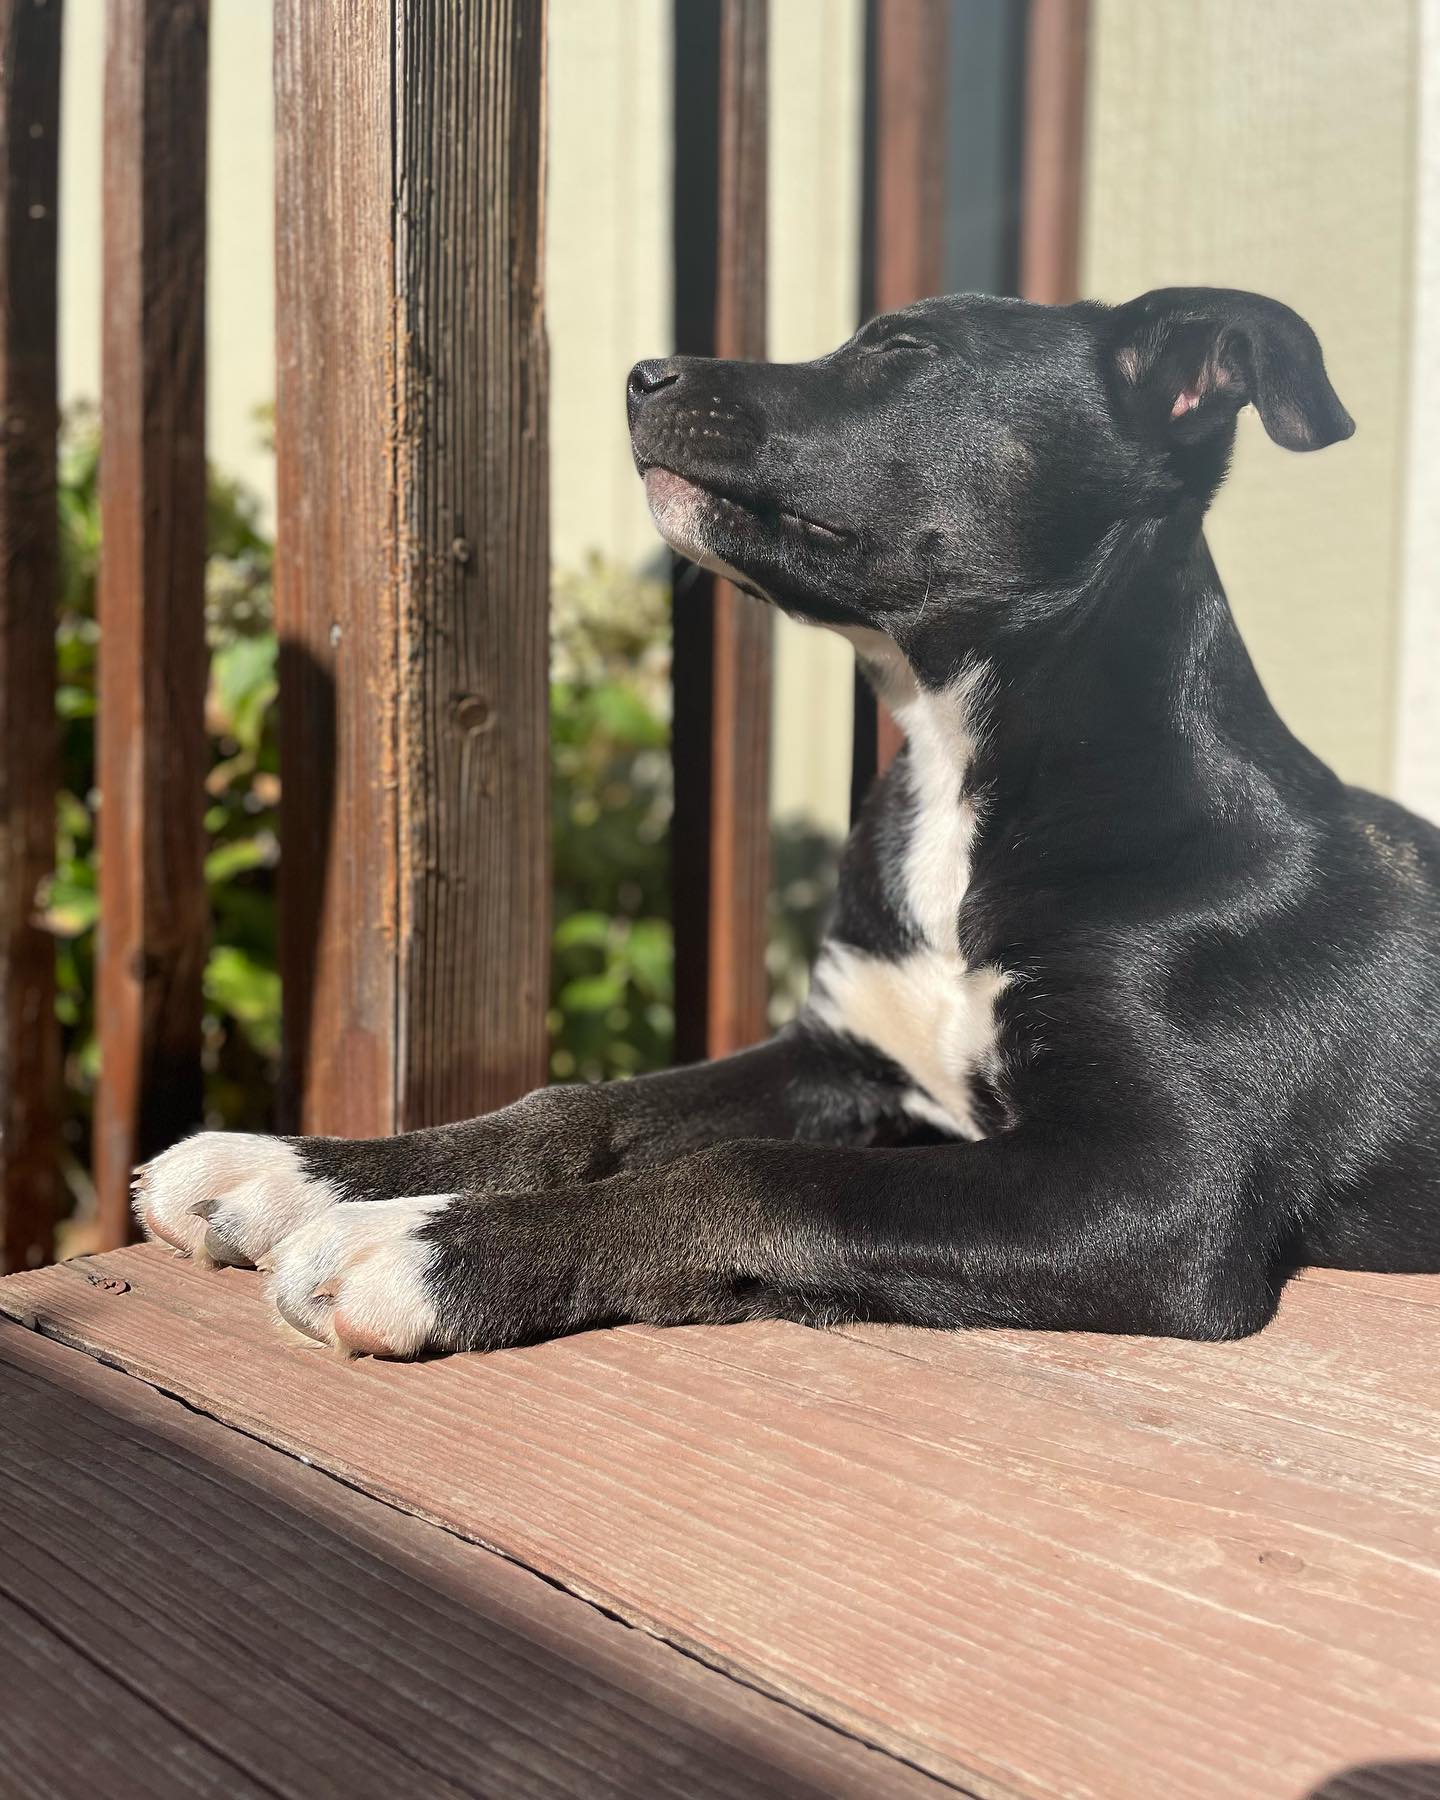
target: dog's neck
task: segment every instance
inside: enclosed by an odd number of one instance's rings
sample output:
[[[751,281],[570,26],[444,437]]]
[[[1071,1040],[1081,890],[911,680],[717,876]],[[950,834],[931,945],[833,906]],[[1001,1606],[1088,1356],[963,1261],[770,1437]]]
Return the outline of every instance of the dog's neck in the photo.
[[[932,762],[948,741],[965,764],[954,771],[969,787],[985,786],[994,806],[1052,808],[1088,794],[1156,809],[1181,792],[1188,807],[1207,797],[1218,807],[1242,810],[1276,791],[1311,790],[1334,779],[1289,733],[1269,702],[1234,620],[1196,517],[1118,527],[1065,589],[1019,596],[1014,603],[936,608],[950,624],[899,626],[895,636],[864,627],[844,630],[876,691],[909,736],[924,717],[925,758]]]

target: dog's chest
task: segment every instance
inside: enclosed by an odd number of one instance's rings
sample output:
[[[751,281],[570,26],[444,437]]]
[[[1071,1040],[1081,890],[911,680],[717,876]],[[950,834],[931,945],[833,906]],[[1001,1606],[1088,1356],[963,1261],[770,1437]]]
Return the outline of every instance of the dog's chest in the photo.
[[[907,948],[898,955],[879,955],[847,943],[828,943],[816,968],[814,1011],[828,1027],[873,1046],[898,1065],[913,1085],[904,1098],[907,1111],[949,1132],[974,1139],[983,1135],[973,1102],[976,1076],[995,1081],[995,1005],[1009,978],[991,966],[970,967],[959,946],[959,917],[969,879],[971,855],[979,822],[976,798],[966,791],[966,778],[975,753],[977,700],[984,672],[973,670],[939,694],[908,693],[894,706],[906,733],[907,820],[900,886]]]

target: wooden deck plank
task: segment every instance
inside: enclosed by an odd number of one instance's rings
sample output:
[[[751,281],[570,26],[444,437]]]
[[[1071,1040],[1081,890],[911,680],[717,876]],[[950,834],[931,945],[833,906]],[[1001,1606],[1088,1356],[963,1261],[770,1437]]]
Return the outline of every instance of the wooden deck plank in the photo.
[[[1303,1795],[1345,1766],[1440,1755],[1440,1547],[1437,1543],[1436,1400],[1423,1423],[1434,1325],[1430,1305],[1335,1279],[1293,1283],[1273,1330],[1241,1345],[1208,1346],[1018,1334],[817,1334],[790,1327],[598,1333],[526,1350],[415,1365],[339,1364],[277,1335],[251,1275],[205,1273],[147,1247],[7,1280],[0,1305],[415,1512],[504,1551],[626,1618],[973,1792],[1057,1796]],[[1364,1430],[1340,1428],[1308,1390],[1370,1395]],[[107,1272],[131,1282],[128,1293],[106,1294],[85,1277]]]
[[[186,1734],[76,1646],[0,1592],[0,1647],[5,1653],[5,1681],[0,1693],[0,1747],[6,1792],[34,1800],[74,1800],[79,1793],[116,1793],[118,1777],[129,1792],[155,1800],[208,1794],[222,1800],[265,1792]]]
[[[795,1327],[604,1332],[517,1352],[420,1364],[343,1364],[277,1336],[251,1275],[205,1273],[150,1247],[0,1282],[0,1305],[427,1518],[501,1549],[631,1621],[976,1793],[1067,1796],[1303,1795],[1342,1766],[1440,1751],[1440,1546],[1436,1546],[1436,1429],[1421,1429],[1422,1369],[1432,1358],[1429,1308],[1335,1280],[1293,1283],[1273,1330],[1239,1345],[1210,1346],[1033,1334],[813,1334]],[[1304,1357],[1313,1357],[1316,1391],[1371,1391],[1363,1436],[1296,1401]],[[1219,1404],[1281,1368],[1297,1389],[1273,1391],[1271,1410]],[[85,1274],[119,1274],[131,1291],[104,1293]],[[1385,1382],[1398,1384],[1393,1436]]]
[[[1424,1441],[1402,1434],[1364,1484],[1367,1450],[1331,1499],[1326,1465],[1346,1438],[1303,1423],[1172,1462],[1147,1389],[1103,1432],[1103,1408],[1077,1403],[1065,1419],[1050,1390],[1028,1393],[985,1361],[998,1337],[889,1334],[874,1345],[777,1326],[726,1332],[611,1332],[495,1357],[418,1366],[340,1366],[275,1338],[247,1276],[208,1276],[150,1250],[95,1264],[138,1276],[127,1296],[103,1296],[73,1267],[3,1283],[0,1299],[266,1436],[508,1552],[661,1633],[984,1793],[1153,1793],[1210,1793],[1221,1776],[1235,1792],[1294,1793],[1340,1764],[1439,1744],[1435,1531],[1421,1495],[1391,1494],[1397,1465],[1422,1482],[1431,1466]],[[1294,1331],[1345,1339],[1359,1298],[1341,1283],[1297,1283],[1275,1332],[1239,1346],[1182,1346],[1019,1335],[1011,1359],[1022,1376],[1047,1355],[1206,1363],[1227,1357],[1234,1372]],[[916,1347],[979,1358],[970,1372],[913,1366]],[[1370,1350],[1385,1373],[1391,1320],[1376,1318]],[[1307,1430],[1311,1485],[1288,1469]]]
[[[355,1492],[75,1351],[13,1328],[0,1329],[0,1403],[7,1449],[0,1467],[0,1662],[0,1787],[29,1795],[111,1793],[323,1795],[663,1796],[923,1796],[951,1790],[622,1626],[507,1561]]]

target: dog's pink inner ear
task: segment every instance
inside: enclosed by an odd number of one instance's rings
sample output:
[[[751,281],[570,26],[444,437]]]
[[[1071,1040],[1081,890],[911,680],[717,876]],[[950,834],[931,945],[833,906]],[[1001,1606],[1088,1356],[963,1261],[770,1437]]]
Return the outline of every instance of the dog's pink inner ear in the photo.
[[[1202,396],[1197,388],[1184,388],[1176,397],[1171,408],[1171,418],[1178,418],[1194,410],[1200,405]]]

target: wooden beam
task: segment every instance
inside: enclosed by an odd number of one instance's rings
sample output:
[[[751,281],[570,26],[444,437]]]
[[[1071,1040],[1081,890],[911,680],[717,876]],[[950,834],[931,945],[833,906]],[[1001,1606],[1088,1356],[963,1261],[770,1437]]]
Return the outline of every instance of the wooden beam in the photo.
[[[862,283],[862,309],[867,317],[892,310],[941,292],[944,282],[943,251],[948,0],[872,0],[868,21],[869,57],[867,101],[873,110],[866,175],[870,211]]]
[[[204,631],[205,509],[205,296],[207,0],[108,0],[105,83],[100,616],[99,774],[100,926],[95,987],[102,1070],[95,1108],[94,1160],[101,1243],[118,1244],[129,1234],[128,1181],[131,1167],[201,1123],[201,1013],[209,908],[203,875],[206,748],[203,708],[208,665]]]
[[[1078,297],[1081,211],[1085,139],[1085,103],[1089,0],[1030,0],[1027,29],[1018,289],[1025,299],[1061,305]]]
[[[674,705],[675,818],[672,836],[678,1059],[687,1061],[724,1054],[767,1036],[768,980],[765,963],[770,865],[769,779],[771,683],[771,617],[765,608],[703,570],[678,570],[674,611]],[[679,353],[748,359],[764,356],[766,304],[767,0],[675,0],[675,339]]]
[[[541,295],[544,3],[533,0],[279,0],[276,17],[279,536],[277,566],[283,781],[281,929],[288,1113],[303,1130],[383,1134],[489,1110],[545,1080],[549,956],[546,365]]]
[[[947,57],[949,37],[948,0],[870,0],[866,22],[866,100],[861,296],[863,318],[890,311],[943,291]],[[899,727],[856,671],[852,800],[856,806],[877,772],[888,766],[904,740]]]
[[[28,0],[0,0],[0,838],[0,1273],[49,1260],[58,1201],[59,1036],[54,1011],[54,942],[36,923],[38,889],[53,866],[57,764],[54,618],[59,581],[55,473],[57,416],[56,359],[57,173],[61,7]]]

